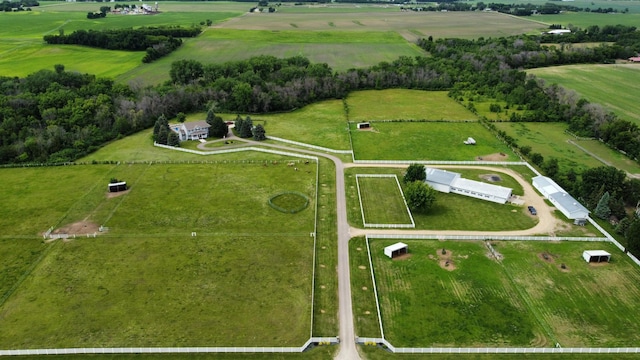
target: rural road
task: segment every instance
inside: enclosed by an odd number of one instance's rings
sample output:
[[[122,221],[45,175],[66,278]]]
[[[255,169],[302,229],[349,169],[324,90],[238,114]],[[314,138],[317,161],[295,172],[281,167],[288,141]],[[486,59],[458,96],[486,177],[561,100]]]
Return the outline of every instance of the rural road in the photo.
[[[237,146],[255,145],[264,146],[288,151],[304,153],[329,159],[334,163],[336,174],[336,192],[338,251],[338,263],[337,270],[338,276],[339,316],[339,327],[340,349],[335,359],[342,360],[351,360],[360,359],[355,342],[355,333],[350,282],[349,255],[348,243],[351,237],[362,236],[369,234],[423,234],[464,235],[468,234],[479,235],[530,235],[553,234],[559,225],[558,220],[552,214],[553,208],[547,205],[542,197],[538,195],[530,184],[512,169],[487,166],[436,166],[440,168],[461,168],[484,169],[488,171],[502,173],[510,175],[523,187],[524,193],[521,197],[525,204],[534,206],[538,211],[538,224],[529,229],[514,231],[475,231],[433,230],[361,229],[350,227],[347,218],[347,211],[344,169],[351,167],[407,167],[407,165],[387,164],[365,164],[343,163],[339,158],[325,153],[242,139],[246,144]],[[197,146],[202,150],[210,150],[205,143]]]

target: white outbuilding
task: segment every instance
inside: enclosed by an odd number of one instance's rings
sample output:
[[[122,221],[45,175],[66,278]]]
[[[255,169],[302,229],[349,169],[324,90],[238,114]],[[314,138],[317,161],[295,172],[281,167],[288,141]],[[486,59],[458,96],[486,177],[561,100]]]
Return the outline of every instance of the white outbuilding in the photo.
[[[532,179],[533,186],[546,198],[553,203],[555,207],[559,210],[569,219],[577,220],[575,222],[584,222],[588,218],[589,210],[581,204],[550,178],[542,176],[537,176]]]
[[[391,245],[384,248],[384,254],[390,258],[398,257],[398,256],[409,253],[408,252],[408,245],[404,243],[400,242]]]
[[[609,262],[610,260],[611,254],[605,251],[601,250],[589,250],[583,252],[583,257],[585,261],[589,263],[594,262],[598,263],[603,262]]]
[[[426,183],[436,190],[445,193],[453,193],[476,198],[483,200],[504,204],[508,201],[512,193],[512,189],[505,187],[468,179],[462,178],[461,174],[439,169],[426,167]]]

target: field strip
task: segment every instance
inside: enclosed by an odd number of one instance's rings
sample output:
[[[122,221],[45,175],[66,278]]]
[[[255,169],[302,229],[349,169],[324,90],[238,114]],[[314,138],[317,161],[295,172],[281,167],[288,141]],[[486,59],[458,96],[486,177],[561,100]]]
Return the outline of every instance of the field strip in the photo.
[[[113,216],[124,200],[127,197],[125,193],[125,196],[123,196],[118,200],[120,200],[116,206],[114,208],[107,216],[107,218],[103,221],[101,225],[103,226],[107,224],[108,222]],[[135,186],[140,180],[144,175],[149,168],[151,167],[152,163],[150,163],[147,167],[138,177],[133,184]]]
[[[404,197],[400,184],[396,175],[382,174],[356,174],[356,182],[362,217],[364,227],[402,228],[415,228],[414,220]],[[365,202],[370,198],[369,193],[361,192],[360,178],[381,179],[394,179],[398,190],[402,199],[403,204],[410,221],[410,223],[368,223],[366,220],[365,209],[364,205],[369,205]],[[381,212],[386,213],[390,211],[388,207]],[[385,197],[391,194],[387,193],[385,194],[380,194]],[[378,199],[373,199],[376,204]],[[375,209],[371,209],[371,211],[375,211]],[[382,187],[378,187],[379,190]],[[391,195],[392,196],[398,196],[397,195]],[[365,200],[363,203],[363,197]]]

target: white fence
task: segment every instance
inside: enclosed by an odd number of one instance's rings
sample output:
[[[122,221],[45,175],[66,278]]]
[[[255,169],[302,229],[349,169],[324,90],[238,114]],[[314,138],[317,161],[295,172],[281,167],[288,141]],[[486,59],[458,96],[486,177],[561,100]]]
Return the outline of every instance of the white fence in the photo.
[[[412,164],[435,165],[474,165],[478,166],[487,165],[495,165],[516,166],[521,165],[525,166],[529,164],[521,161],[506,162],[508,161],[450,161],[428,160],[354,160],[353,162],[357,164],[387,164],[408,165]],[[534,168],[534,172],[538,173]]]
[[[228,149],[224,149],[207,151],[201,151],[176,147],[160,144],[154,142],[154,146],[155,146],[172,150],[186,152],[195,154],[200,155],[212,155],[219,154],[240,152],[247,151],[252,151],[268,153],[274,154],[308,159],[318,161],[318,158],[315,156],[283,151],[250,146],[246,147]]]
[[[268,139],[286,143],[299,146],[310,148],[326,152],[341,154],[347,154],[351,155],[353,154],[352,150],[337,150],[319,146],[309,144],[281,138],[271,136],[267,136]]]
[[[640,347],[622,348],[563,348],[559,347],[555,348],[490,348],[439,348],[435,347],[431,348],[403,348],[395,347],[385,339],[381,338],[373,338],[359,337],[355,340],[359,344],[379,344],[388,348],[391,352],[396,353],[427,354],[529,354],[569,354],[573,353],[590,354],[611,354],[634,353],[640,353]]]
[[[299,353],[304,351],[313,344],[324,345],[336,344],[340,342],[337,337],[312,337],[299,347],[132,347],[110,348],[70,348],[46,349],[0,350],[0,356],[37,355],[61,355],[84,354],[149,354],[172,353]]]
[[[515,241],[578,241],[607,242],[610,240],[605,237],[566,237],[544,236],[521,236],[499,235],[447,235],[425,234],[371,234],[366,236],[367,239],[393,239],[436,240],[492,240]]]
[[[400,184],[396,175],[386,174],[356,174],[356,182],[358,194],[358,197],[360,205],[363,224],[365,228],[415,228],[415,224],[410,209],[409,209]],[[394,178],[402,197],[406,210],[411,222],[410,224],[381,224],[367,223],[362,202],[362,198],[359,183],[359,178]]]

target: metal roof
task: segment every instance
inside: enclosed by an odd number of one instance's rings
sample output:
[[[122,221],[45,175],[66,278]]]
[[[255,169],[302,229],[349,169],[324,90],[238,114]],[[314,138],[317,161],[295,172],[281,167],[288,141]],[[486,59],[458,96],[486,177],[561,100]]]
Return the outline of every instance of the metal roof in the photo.
[[[603,250],[585,250],[583,254],[586,254],[592,256],[611,256],[611,254]]]
[[[537,176],[533,178],[532,177],[532,181],[535,187],[536,187],[547,194],[551,194],[559,192],[566,193],[566,191],[560,186],[551,179],[547,177],[543,176]]]
[[[557,192],[549,195],[549,199],[553,201],[566,210],[565,214],[569,219],[574,219],[577,217],[572,217],[566,214],[582,213],[583,213],[585,218],[590,213],[588,209],[581,204],[570,195],[567,193],[561,192]]]
[[[444,170],[433,168],[428,168],[427,166],[426,171],[426,179],[427,181],[439,184],[447,185],[451,186],[454,180],[460,177],[460,173],[451,172]]]
[[[392,252],[408,247],[408,245],[404,243],[400,242],[393,244],[384,248],[384,252],[386,253],[388,252]]]
[[[481,193],[507,199],[511,196],[512,190],[513,189],[501,186],[463,178],[457,178],[452,186],[458,188],[473,191],[477,193]]]

